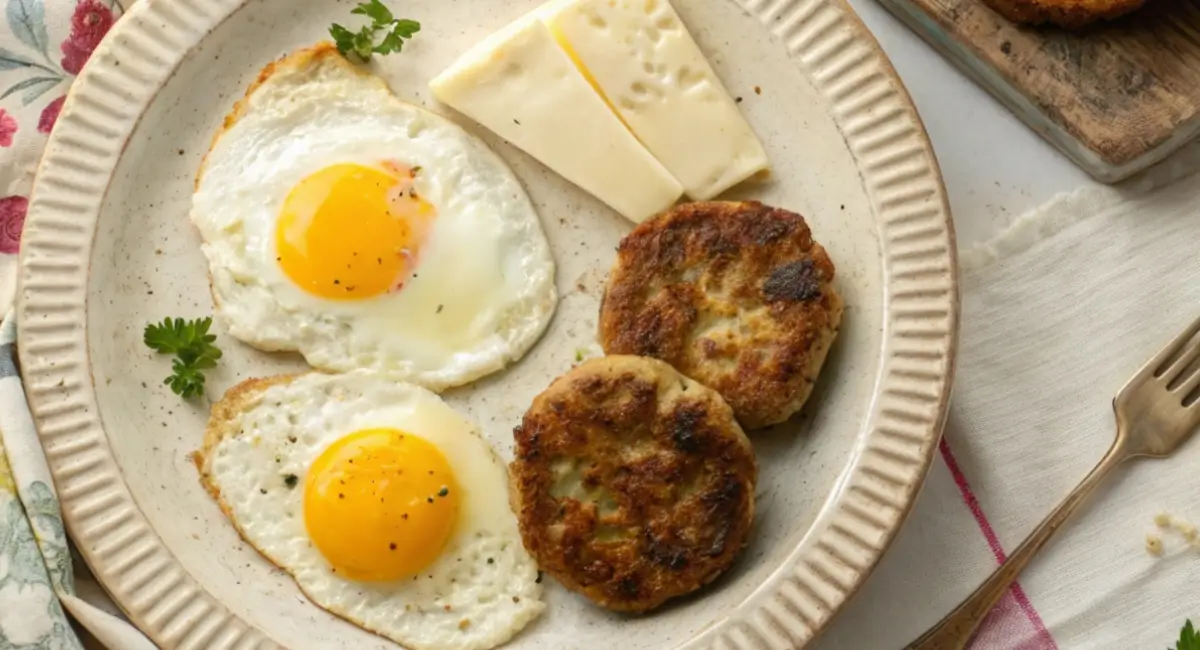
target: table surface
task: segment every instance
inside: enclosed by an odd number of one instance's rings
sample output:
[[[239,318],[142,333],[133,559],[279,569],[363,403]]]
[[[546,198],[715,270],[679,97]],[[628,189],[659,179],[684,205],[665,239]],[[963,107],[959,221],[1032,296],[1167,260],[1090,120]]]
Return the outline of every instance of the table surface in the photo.
[[[1016,118],[988,94],[952,66],[874,0],[848,0],[888,54],[912,96],[930,136],[943,173],[956,226],[960,251],[995,235],[1016,218],[1060,193],[1098,184]]]

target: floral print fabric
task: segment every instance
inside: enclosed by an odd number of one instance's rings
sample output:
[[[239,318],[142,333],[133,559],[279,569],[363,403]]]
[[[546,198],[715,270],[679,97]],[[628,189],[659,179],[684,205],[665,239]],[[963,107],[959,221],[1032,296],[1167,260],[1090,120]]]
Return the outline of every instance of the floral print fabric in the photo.
[[[0,650],[73,650],[88,647],[80,641],[67,616],[68,611],[82,627],[94,631],[101,647],[146,650],[154,647],[130,625],[114,622],[110,615],[74,594],[74,572],[59,504],[25,399],[15,362],[15,326],[11,316],[17,273],[17,258],[36,166],[66,99],[66,91],[124,9],[123,0],[0,0],[5,9],[0,28],[0,315],[9,314],[0,325]]]
[[[66,90],[113,24],[123,13],[127,0],[0,0],[5,6],[4,22],[0,26],[0,186],[0,313],[10,305],[15,295],[16,256],[35,167],[65,100]]]

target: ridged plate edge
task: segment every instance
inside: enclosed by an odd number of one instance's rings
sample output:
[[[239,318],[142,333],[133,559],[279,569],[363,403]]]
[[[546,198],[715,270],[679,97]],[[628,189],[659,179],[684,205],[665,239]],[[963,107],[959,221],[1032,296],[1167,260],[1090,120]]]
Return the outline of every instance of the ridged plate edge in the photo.
[[[826,101],[854,157],[879,221],[884,261],[885,325],[881,371],[861,451],[844,481],[795,553],[737,610],[685,644],[688,649],[789,650],[807,645],[859,587],[898,531],[928,471],[946,415],[956,347],[959,302],[953,228],[941,176],[925,131],[905,90],[878,45],[850,9],[837,0],[736,0],[783,43]],[[119,157],[141,115],[186,54],[246,0],[149,0],[134,5],[101,45],[71,89],[40,166],[23,237],[19,297],[19,346],[26,391],[58,490],[68,527],[97,576],[132,620],[162,647],[203,650],[278,648],[261,631],[233,615],[201,586],[168,551],[138,508],[117,467],[100,422],[87,349],[86,300],[91,249],[99,211]]]

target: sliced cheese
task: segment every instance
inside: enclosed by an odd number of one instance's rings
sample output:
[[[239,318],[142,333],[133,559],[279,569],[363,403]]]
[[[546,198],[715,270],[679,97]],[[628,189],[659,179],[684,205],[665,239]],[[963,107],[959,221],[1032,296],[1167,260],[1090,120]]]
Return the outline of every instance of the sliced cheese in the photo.
[[[683,193],[680,185],[625,127],[557,43],[547,27],[532,14],[512,24],[475,46],[429,84],[436,98],[496,133],[634,222],[639,222],[671,206]]]
[[[683,186],[689,198],[706,200],[770,166],[763,147],[668,0],[555,0],[538,11],[563,46],[582,67],[639,140]]]

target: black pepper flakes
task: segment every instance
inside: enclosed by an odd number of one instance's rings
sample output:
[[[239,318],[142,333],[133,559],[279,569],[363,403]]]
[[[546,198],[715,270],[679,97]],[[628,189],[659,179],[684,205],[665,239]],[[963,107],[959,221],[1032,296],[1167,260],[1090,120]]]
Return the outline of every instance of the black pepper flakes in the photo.
[[[537,584],[541,584],[543,577],[543,572],[539,570],[537,573],[537,578],[536,576],[535,583]]]
[[[266,493],[267,495],[267,490],[264,488],[260,488],[260,493],[265,495]]]
[[[431,497],[427,497],[427,502],[431,504],[434,503],[434,499]]]
[[[439,314],[443,311],[444,305],[438,304],[437,308],[435,313]]]
[[[490,565],[494,564],[494,559],[489,557],[486,561],[488,565]]]
[[[394,542],[389,544],[389,550],[394,551],[397,549],[397,545]]]
[[[449,488],[445,486],[443,486],[436,495],[440,497],[446,497],[449,493]]]
[[[284,477],[284,481],[285,485],[289,488],[295,488],[298,483],[298,476],[294,474],[289,474]]]

